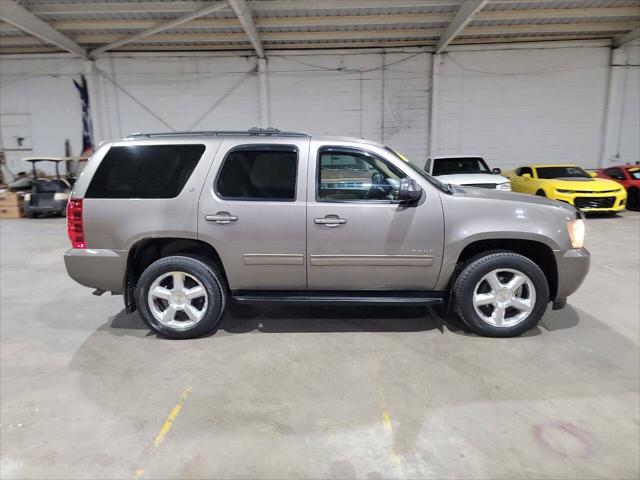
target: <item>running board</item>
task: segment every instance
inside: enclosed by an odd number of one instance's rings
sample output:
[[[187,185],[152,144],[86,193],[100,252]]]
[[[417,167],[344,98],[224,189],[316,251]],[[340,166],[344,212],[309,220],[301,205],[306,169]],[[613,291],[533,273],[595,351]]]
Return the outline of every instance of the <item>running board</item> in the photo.
[[[406,292],[402,291],[396,292],[360,291],[350,292],[316,291],[254,291],[238,290],[232,292],[232,299],[239,303],[267,303],[314,304],[338,304],[342,305],[379,304],[425,305],[443,303],[447,292]]]

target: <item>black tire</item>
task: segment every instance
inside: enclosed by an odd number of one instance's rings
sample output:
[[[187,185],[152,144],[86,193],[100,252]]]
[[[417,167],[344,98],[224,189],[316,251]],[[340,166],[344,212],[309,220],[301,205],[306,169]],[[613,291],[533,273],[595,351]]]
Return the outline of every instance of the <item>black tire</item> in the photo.
[[[468,262],[456,279],[453,287],[454,303],[454,309],[468,327],[480,335],[494,337],[509,337],[518,336],[536,326],[538,322],[544,313],[549,302],[549,286],[545,275],[539,267],[529,259],[521,255],[507,251],[495,251],[484,253],[473,258]],[[511,326],[498,326],[490,324],[479,316],[473,304],[473,299],[476,288],[484,277],[491,272],[500,269],[514,270],[527,276],[535,290],[535,302],[531,311],[522,321]]]
[[[636,211],[636,210],[640,209],[640,191],[636,188],[632,188],[628,190],[627,204],[626,205],[628,210]]]
[[[175,339],[182,339],[195,338],[213,332],[225,308],[227,300],[227,294],[222,277],[215,267],[195,258],[184,256],[170,256],[158,260],[150,265],[142,274],[136,287],[136,301],[142,317],[146,324],[155,332],[164,337]],[[201,319],[192,326],[185,328],[173,328],[160,322],[154,315],[151,310],[148,299],[149,289],[157,278],[174,271],[183,272],[197,280],[205,288],[207,304],[201,309],[204,313]]]
[[[538,190],[536,193],[536,195],[542,197],[546,197],[546,195],[544,191],[542,190]]]

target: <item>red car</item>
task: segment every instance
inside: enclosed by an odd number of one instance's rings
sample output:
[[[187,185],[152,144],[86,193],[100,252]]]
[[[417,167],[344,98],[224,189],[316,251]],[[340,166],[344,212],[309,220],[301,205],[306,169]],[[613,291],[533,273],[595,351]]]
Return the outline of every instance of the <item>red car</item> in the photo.
[[[597,177],[609,179],[613,180],[621,184],[626,188],[628,196],[627,201],[627,208],[630,210],[638,210],[640,207],[640,165],[622,165],[605,168],[597,170]]]

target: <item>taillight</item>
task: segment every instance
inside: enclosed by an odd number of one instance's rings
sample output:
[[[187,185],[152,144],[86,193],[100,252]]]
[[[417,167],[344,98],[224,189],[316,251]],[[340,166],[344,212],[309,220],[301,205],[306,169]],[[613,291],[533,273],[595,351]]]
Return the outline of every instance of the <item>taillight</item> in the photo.
[[[86,245],[83,228],[83,199],[72,198],[68,200],[67,209],[67,229],[69,238],[73,248],[80,249],[85,249]]]

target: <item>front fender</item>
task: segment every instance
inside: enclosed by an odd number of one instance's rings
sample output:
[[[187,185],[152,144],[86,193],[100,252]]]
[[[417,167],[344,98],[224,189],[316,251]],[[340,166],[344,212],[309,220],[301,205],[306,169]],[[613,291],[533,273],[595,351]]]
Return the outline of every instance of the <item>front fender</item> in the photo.
[[[511,201],[507,198],[501,199],[477,196],[471,198],[464,196],[443,196],[443,201],[445,220],[445,237],[442,267],[436,286],[436,290],[446,290],[452,277],[461,254],[466,247],[477,241],[497,240],[524,240],[537,242],[547,247],[554,253],[571,249],[566,222],[574,218],[568,206],[535,197],[529,197],[534,201]],[[523,197],[519,195],[511,198]],[[500,247],[496,241],[496,248]]]

